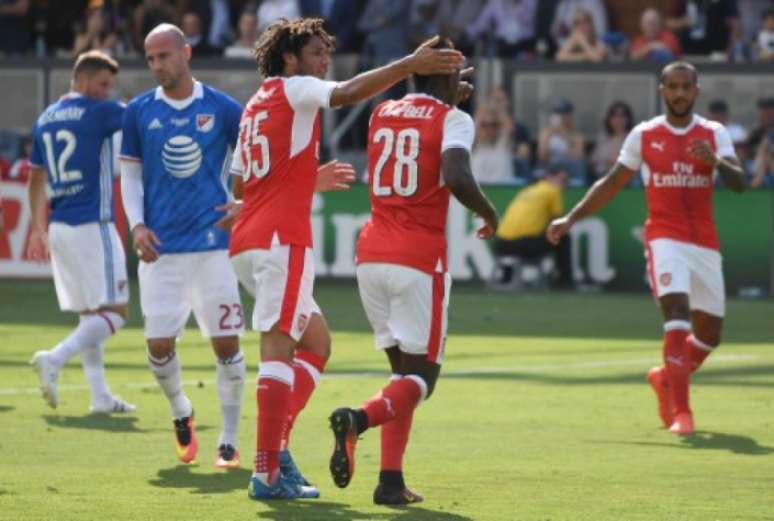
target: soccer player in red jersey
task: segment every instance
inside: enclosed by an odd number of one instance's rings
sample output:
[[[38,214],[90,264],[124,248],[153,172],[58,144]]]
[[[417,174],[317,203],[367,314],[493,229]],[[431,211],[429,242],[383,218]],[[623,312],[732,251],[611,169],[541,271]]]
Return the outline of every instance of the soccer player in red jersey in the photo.
[[[239,149],[234,156],[231,172],[243,179],[243,206],[233,227],[229,249],[237,271],[244,273],[246,263],[256,298],[252,319],[253,327],[261,332],[261,358],[257,391],[258,413],[257,456],[248,494],[254,499],[316,497],[320,494],[296,472],[283,472],[280,451],[296,416],[309,400],[330,353],[330,337],[327,325],[312,296],[314,273],[311,227],[311,205],[319,160],[319,109],[352,104],[383,92],[412,73],[452,73],[465,59],[458,51],[420,46],[413,54],[340,83],[323,80],[328,70],[334,40],[323,29],[322,19],[303,19],[292,21],[282,19],[272,24],[263,32],[255,47],[255,54],[264,82],[245,108],[240,125]]]
[[[492,237],[497,227],[497,213],[473,178],[470,165],[470,154],[475,132],[472,118],[454,106],[473,89],[466,82],[460,88],[460,73],[415,76],[417,91],[398,100],[387,100],[374,109],[370,121],[368,146],[371,217],[362,229],[357,246],[357,279],[362,303],[375,334],[375,346],[386,353],[393,374],[380,392],[357,409],[339,408],[330,417],[335,443],[329,469],[337,486],[346,488],[354,473],[354,450],[357,437],[369,428],[381,426],[381,470],[373,498],[376,504],[406,504],[422,501],[422,497],[407,488],[403,479],[402,462],[410,431],[415,407],[432,394],[441,368],[447,325],[447,311],[451,281],[447,264],[446,221],[451,194],[485,222],[477,234],[482,239]],[[442,40],[437,47],[452,48],[450,40]]]
[[[695,68],[687,62],[674,62],[663,68],[659,89],[666,106],[666,114],[641,123],[632,130],[623,145],[617,162],[606,176],[595,183],[580,202],[565,216],[553,221],[547,231],[548,239],[555,243],[579,220],[599,210],[624,187],[637,170],[642,171],[649,214],[645,223],[645,247],[651,288],[660,305],[664,318],[663,366],[651,369],[647,377],[659,400],[659,414],[664,425],[675,434],[692,434],[693,418],[689,404],[690,375],[719,344],[725,307],[725,294],[718,238],[712,212],[712,193],[715,176],[720,175],[725,186],[740,193],[746,188],[743,170],[736,157],[729,133],[722,125],[694,114],[693,107],[699,92],[698,77]]]

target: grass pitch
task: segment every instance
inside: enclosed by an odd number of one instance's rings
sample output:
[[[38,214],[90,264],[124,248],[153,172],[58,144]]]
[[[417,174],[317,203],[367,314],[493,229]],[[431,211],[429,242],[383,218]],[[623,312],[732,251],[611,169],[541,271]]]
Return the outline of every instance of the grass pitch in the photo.
[[[5,520],[353,520],[452,521],[481,520],[568,521],[639,520],[774,520],[774,301],[730,301],[724,345],[694,378],[692,400],[698,433],[681,439],[660,428],[654,398],[644,379],[647,369],[659,361],[661,332],[658,312],[647,295],[582,295],[566,294],[490,295],[466,286],[453,289],[446,362],[435,395],[418,409],[405,463],[407,484],[427,497],[425,503],[401,509],[374,506],[370,501],[378,470],[378,432],[367,432],[358,446],[356,475],[348,489],[335,488],[326,469],[332,443],[326,419],[331,410],[342,405],[357,406],[384,385],[387,364],[382,355],[372,350],[372,340],[353,283],[321,283],[316,293],[333,329],[334,353],[322,384],[298,422],[291,448],[303,472],[322,489],[321,500],[256,503],[246,497],[255,437],[254,377],[257,364],[257,336],[250,332],[242,342],[250,363],[240,436],[243,470],[218,472],[212,466],[220,421],[211,351],[195,329],[188,329],[179,346],[187,392],[196,406],[200,448],[197,466],[176,464],[169,410],[146,365],[136,287],[132,291],[134,315],[128,326],[109,342],[106,355],[108,379],[114,391],[139,407],[135,415],[110,417],[88,416],[88,390],[77,360],[62,373],[59,410],[49,410],[37,394],[36,377],[26,364],[32,352],[56,344],[75,323],[74,317],[58,314],[52,285],[47,282],[0,282],[0,519]]]

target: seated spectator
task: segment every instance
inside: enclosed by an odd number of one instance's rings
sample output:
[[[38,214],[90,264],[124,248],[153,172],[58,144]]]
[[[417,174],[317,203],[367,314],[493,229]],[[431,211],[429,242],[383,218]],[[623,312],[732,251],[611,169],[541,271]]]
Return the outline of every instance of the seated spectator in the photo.
[[[752,179],[749,185],[753,188],[764,187],[774,187],[774,128],[761,142],[756,155]]]
[[[538,143],[538,162],[544,165],[555,163],[561,163],[569,170],[571,178],[570,182],[571,186],[583,186],[585,182],[586,168],[584,158],[584,151],[585,145],[583,136],[575,129],[573,116],[574,110],[572,103],[567,100],[559,100],[554,106],[547,126],[540,133]]]
[[[197,13],[189,11],[182,16],[181,28],[185,36],[186,41],[191,47],[193,57],[202,57],[211,56],[218,53],[218,50],[209,45],[202,29],[201,19]]]
[[[476,130],[476,136],[471,155],[472,171],[477,180],[482,183],[510,183],[515,181],[513,158],[513,144],[511,138],[513,127],[513,122],[508,113],[501,110],[496,103],[490,101],[481,105],[475,114]]]
[[[740,124],[729,120],[729,108],[727,102],[722,99],[715,99],[710,102],[708,106],[708,117],[709,119],[720,123],[725,126],[728,131],[733,142],[736,143],[746,140],[748,134],[746,129]]]
[[[770,61],[774,60],[774,8],[770,8],[765,11],[763,18],[763,25],[756,38],[756,43],[757,61]]]
[[[72,56],[77,56],[84,52],[91,50],[99,50],[111,55],[115,55],[116,47],[118,39],[116,34],[111,29],[105,12],[101,7],[93,8],[87,10],[85,16],[85,25],[84,29],[76,34],[72,51]]]
[[[467,30],[472,21],[477,20],[484,7],[484,3],[479,0],[438,0],[437,24],[440,28],[442,33],[448,35],[454,42],[457,48],[466,55],[473,55],[475,52],[475,41],[471,41],[467,36]]]
[[[368,0],[364,10],[361,14],[357,24],[357,29],[365,35],[365,42],[362,55],[363,62],[367,67],[381,66],[408,53],[409,20],[411,9],[411,2],[407,0]],[[402,90],[402,85],[398,84],[388,91],[388,97],[398,95]]]
[[[497,55],[504,58],[515,58],[520,53],[533,51],[535,44],[535,39],[537,0],[489,0],[479,15],[468,28],[467,33],[468,40],[475,41],[483,35],[494,33]]]
[[[615,101],[609,106],[603,122],[604,127],[597,137],[591,159],[594,177],[603,177],[617,161],[621,147],[626,137],[633,126],[634,119],[631,107],[623,101]]]
[[[573,26],[577,10],[582,9],[589,13],[593,21],[594,33],[602,37],[608,32],[607,16],[607,12],[602,0],[561,0],[556,7],[550,29],[551,37],[556,44],[561,45],[569,37],[573,30]]]
[[[509,256],[524,260],[538,260],[552,252],[556,255],[557,278],[556,285],[563,288],[573,287],[570,235],[564,236],[556,247],[550,243],[545,236],[545,231],[552,220],[564,212],[562,192],[566,188],[569,177],[568,171],[559,164],[552,164],[543,179],[521,190],[511,202],[501,220],[495,236],[493,248],[496,257]],[[498,283],[507,283],[515,273],[504,272],[503,279]],[[519,266],[511,266],[511,270],[516,270]]]
[[[667,19],[667,27],[676,33],[680,40],[683,51],[688,54],[709,55],[716,53],[730,54],[732,43],[738,40],[741,30],[737,0],[681,0],[673,12],[674,16]]]
[[[240,16],[237,27],[238,38],[236,42],[225,49],[224,55],[226,58],[253,59],[253,47],[258,36],[257,29],[257,16],[255,11],[251,10],[245,10]]]
[[[757,100],[758,115],[758,125],[750,132],[748,140],[748,145],[751,150],[757,150],[759,145],[763,139],[768,133],[770,129],[774,128],[774,97],[770,96],[766,96]]]
[[[583,9],[577,9],[572,22],[573,28],[568,38],[564,41],[556,55],[556,60],[560,62],[600,62],[605,60],[608,51],[604,43],[598,36],[596,32],[591,14],[587,11]]]
[[[143,53],[144,51],[144,39],[151,30],[161,23],[167,23],[178,24],[175,9],[164,0],[143,0],[141,4],[135,10],[133,14],[134,40],[135,49]]]
[[[0,3],[0,55],[17,56],[23,55],[32,47],[31,14],[32,1],[28,0],[2,0]]]
[[[30,161],[29,160],[31,149],[31,138],[28,136],[23,138],[22,143],[22,155],[14,161],[7,175],[2,177],[3,180],[17,183],[26,184],[28,180],[29,176]]]
[[[640,23],[641,35],[636,38],[631,45],[629,54],[631,60],[647,60],[661,63],[671,61],[682,55],[679,41],[673,33],[664,27],[663,20],[658,10],[651,8],[645,10],[641,16]]]
[[[281,18],[295,19],[301,17],[301,12],[299,4],[297,0],[263,0],[260,5],[257,12],[258,22],[258,34],[260,35],[268,25]]]

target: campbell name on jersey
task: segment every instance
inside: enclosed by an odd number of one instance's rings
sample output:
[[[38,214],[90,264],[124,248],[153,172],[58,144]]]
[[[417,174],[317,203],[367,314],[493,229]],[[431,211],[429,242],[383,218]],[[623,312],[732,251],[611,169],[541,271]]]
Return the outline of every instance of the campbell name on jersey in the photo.
[[[124,107],[118,102],[86,97],[76,93],[69,93],[50,106],[38,117],[32,132],[31,165],[44,168],[51,191],[51,222],[60,222],[71,225],[76,225],[93,222],[109,222],[113,220],[113,134],[120,130]]]
[[[140,95],[128,104],[123,123],[122,160],[141,162],[144,196],[144,224],[155,232],[161,243],[159,253],[177,253],[223,249],[228,248],[228,234],[214,224],[224,215],[214,207],[224,204],[228,198],[228,181],[227,170],[238,133],[241,107],[232,97],[195,81],[193,94],[185,100],[175,100],[168,98],[160,87]]]

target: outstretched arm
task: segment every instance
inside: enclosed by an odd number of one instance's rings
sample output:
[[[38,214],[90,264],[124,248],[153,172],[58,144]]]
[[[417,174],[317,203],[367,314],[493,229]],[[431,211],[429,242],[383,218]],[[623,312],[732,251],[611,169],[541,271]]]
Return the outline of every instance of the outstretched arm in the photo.
[[[444,181],[457,200],[467,208],[483,219],[485,224],[477,232],[477,236],[483,239],[491,237],[497,229],[498,219],[495,208],[482,191],[473,176],[470,165],[470,155],[465,148],[450,148],[442,153],[442,169]]]
[[[335,107],[353,104],[381,93],[411,74],[451,74],[463,64],[464,57],[459,51],[451,49],[437,49],[430,47],[438,42],[438,35],[418,47],[412,54],[384,66],[364,72],[350,79],[339,84],[333,89],[330,99],[330,106]]]
[[[37,261],[48,261],[49,255],[47,229],[47,200],[45,190],[47,180],[45,172],[43,168],[38,166],[31,166],[28,187],[28,195],[31,212],[31,233],[27,253],[28,257]]]
[[[632,177],[636,173],[620,163],[616,163],[606,176],[596,181],[582,198],[568,214],[552,221],[546,232],[548,240],[557,245],[562,236],[566,235],[574,224],[579,220],[598,211],[616,196]]]

